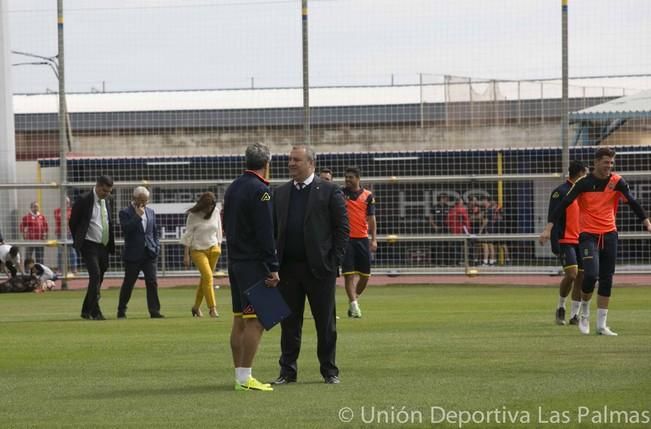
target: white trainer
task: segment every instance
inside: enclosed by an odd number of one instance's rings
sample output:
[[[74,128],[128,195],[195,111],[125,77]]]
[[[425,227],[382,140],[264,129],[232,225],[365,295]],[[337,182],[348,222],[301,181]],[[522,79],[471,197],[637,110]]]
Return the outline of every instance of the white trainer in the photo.
[[[597,329],[597,333],[598,335],[611,336],[618,336],[618,334],[614,332],[607,326],[606,327],[599,329]]]
[[[589,318],[582,315],[579,319],[579,324],[578,324],[580,332],[585,335],[587,335],[590,333]]]
[[[358,304],[354,305],[355,304],[350,304],[348,311],[348,317],[351,318],[361,318],[362,316],[361,310]]]

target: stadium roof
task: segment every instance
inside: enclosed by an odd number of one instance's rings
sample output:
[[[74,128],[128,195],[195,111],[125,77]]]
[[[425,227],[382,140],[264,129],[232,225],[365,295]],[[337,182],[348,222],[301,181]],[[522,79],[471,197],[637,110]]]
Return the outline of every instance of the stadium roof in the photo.
[[[148,112],[165,112],[229,110],[282,109],[303,108],[303,88],[251,88],[247,89],[226,89],[163,91],[67,93],[68,112],[73,113]],[[417,105],[421,103],[432,104],[450,102],[508,101],[539,102],[561,98],[553,84],[543,94],[539,82],[520,85],[516,82],[472,82],[470,94],[468,83],[461,83],[446,85],[438,83],[420,85],[390,85],[343,87],[314,87],[310,89],[310,104],[311,108],[334,107],[385,106]],[[58,95],[54,93],[42,94],[15,94],[13,98],[15,115],[58,113]],[[614,95],[601,93],[587,98],[609,98]],[[585,93],[570,96],[570,100],[587,97]]]
[[[73,93],[67,95],[68,111],[74,113],[181,111],[301,108],[303,104],[303,94],[301,88],[279,88],[275,89],[243,89],[219,90],[171,91],[93,93]],[[421,103],[420,86],[406,86],[327,88],[311,88],[310,93],[310,107],[355,106],[372,106]],[[56,93],[50,94],[14,95],[14,113],[21,114],[56,113],[58,109],[58,97]],[[439,102],[444,99],[443,86],[428,86],[423,88],[423,101],[428,103]]]
[[[617,98],[601,104],[597,105],[575,112],[569,113],[569,118],[574,121],[585,120],[605,121],[614,120],[621,120],[641,118],[651,118],[651,90],[647,90],[628,96]]]

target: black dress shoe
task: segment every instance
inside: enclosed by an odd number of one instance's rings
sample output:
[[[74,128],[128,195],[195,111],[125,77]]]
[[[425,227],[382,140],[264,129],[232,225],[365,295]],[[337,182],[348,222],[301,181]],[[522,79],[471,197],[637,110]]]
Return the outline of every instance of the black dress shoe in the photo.
[[[95,320],[106,320],[106,319],[101,312],[98,313],[92,316],[92,319]]]
[[[159,313],[152,313],[150,316],[150,318],[154,319],[159,318],[165,318],[165,316]]]
[[[127,317],[125,312],[119,311],[117,313],[117,319],[126,319]]]
[[[91,320],[93,317],[88,313],[81,313],[81,318],[88,320]]]
[[[292,377],[281,375],[279,377],[270,383],[270,384],[275,385],[282,385],[297,382],[296,377]]]
[[[335,375],[331,375],[324,378],[324,382],[327,384],[339,384],[340,382],[340,381],[339,377]]]

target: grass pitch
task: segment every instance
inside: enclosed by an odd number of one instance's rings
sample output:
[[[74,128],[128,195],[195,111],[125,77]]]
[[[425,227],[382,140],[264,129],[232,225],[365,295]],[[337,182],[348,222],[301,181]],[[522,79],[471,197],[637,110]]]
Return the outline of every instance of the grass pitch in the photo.
[[[135,290],[126,320],[115,320],[118,289],[103,292],[102,305],[107,322],[87,321],[78,318],[84,291],[0,295],[0,428],[114,428],[211,428],[452,427],[480,428],[499,427],[650,427],[651,415],[651,288],[616,288],[608,321],[619,337],[580,336],[576,327],[554,325],[557,288],[434,286],[371,287],[361,300],[364,319],[346,319],[345,291],[338,289],[338,362],[342,384],[325,386],[319,376],[313,322],[306,318],[297,384],[278,387],[272,393],[233,391],[233,373],[229,345],[231,321],[229,290],[221,289],[217,294],[221,319],[193,319],[190,314],[194,291],[189,288],[161,289],[160,294],[166,320],[149,320],[142,288]],[[254,367],[254,375],[265,382],[278,375],[279,328],[265,334]]]

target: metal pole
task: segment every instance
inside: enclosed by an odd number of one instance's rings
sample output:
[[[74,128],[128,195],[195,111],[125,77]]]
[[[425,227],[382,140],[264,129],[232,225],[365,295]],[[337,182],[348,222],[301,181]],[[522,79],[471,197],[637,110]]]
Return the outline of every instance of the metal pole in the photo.
[[[304,119],[303,123],[304,137],[304,143],[308,145],[310,144],[310,115],[309,92],[309,76],[308,45],[308,0],[302,0],[302,46],[303,68],[303,101]]]
[[[569,109],[568,86],[568,0],[562,0],[562,89],[561,112],[561,134],[562,156],[562,168],[561,173],[563,174],[568,171],[569,165],[569,143],[568,139],[569,131]]]
[[[16,183],[16,161],[14,115],[12,96],[11,62],[10,49],[8,1],[0,0],[0,181],[3,185]],[[15,189],[9,188],[3,188],[0,192],[0,229],[8,242],[14,235],[15,225],[12,225],[11,219],[15,219],[17,204],[17,194]]]
[[[62,265],[61,269],[62,275],[62,289],[67,289],[68,259],[68,246],[67,242],[68,230],[67,203],[66,205],[67,177],[66,148],[68,135],[67,132],[67,115],[65,89],[64,45],[64,29],[63,6],[63,0],[57,0],[58,57],[59,109],[58,121],[59,127],[60,171],[60,197],[61,219],[61,235],[58,239],[62,241]]]

